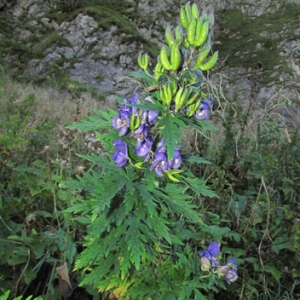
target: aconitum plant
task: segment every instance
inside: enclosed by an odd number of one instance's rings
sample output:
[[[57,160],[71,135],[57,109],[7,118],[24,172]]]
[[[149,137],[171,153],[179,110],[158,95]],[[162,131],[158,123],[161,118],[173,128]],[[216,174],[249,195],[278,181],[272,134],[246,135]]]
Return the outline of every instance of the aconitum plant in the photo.
[[[184,143],[183,129],[196,132],[206,137],[206,131],[216,129],[207,122],[213,107],[213,100],[206,95],[205,73],[216,64],[218,52],[214,52],[211,57],[207,58],[211,52],[210,29],[213,25],[213,15],[200,14],[196,3],[192,7],[189,3],[180,9],[180,25],[173,29],[167,26],[165,34],[166,41],[162,47],[158,59],[152,59],[146,54],[138,56],[139,70],[128,74],[139,80],[144,89],[124,99],[116,97],[120,105],[119,110],[95,111],[96,115],[71,126],[70,128],[99,131],[96,138],[104,144],[107,155],[79,155],[93,164],[93,168],[71,182],[65,183],[64,187],[78,191],[78,196],[67,211],[81,216],[74,219],[88,224],[84,248],[75,264],[75,269],[82,272],[82,285],[93,286],[101,293],[120,299],[203,299],[210,293],[212,282],[215,282],[214,292],[223,287],[218,282],[219,277],[224,277],[229,284],[237,279],[237,268],[231,259],[224,268],[219,268],[218,256],[220,251],[219,243],[214,242],[198,255],[202,241],[214,237],[221,241],[223,231],[216,226],[213,231],[209,230],[198,207],[199,199],[218,196],[208,188],[204,179],[194,173],[194,164],[209,163],[197,153],[186,153]],[[211,271],[208,277],[206,271]]]

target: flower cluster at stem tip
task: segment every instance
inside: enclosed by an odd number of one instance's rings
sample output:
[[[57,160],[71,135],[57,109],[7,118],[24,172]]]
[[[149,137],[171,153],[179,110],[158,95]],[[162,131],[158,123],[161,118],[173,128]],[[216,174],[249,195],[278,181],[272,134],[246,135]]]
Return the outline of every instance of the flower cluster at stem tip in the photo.
[[[201,258],[201,269],[204,271],[209,271],[210,269],[215,273],[217,273],[220,277],[224,277],[228,284],[235,282],[238,278],[237,267],[237,262],[235,258],[232,258],[228,259],[226,265],[221,266],[220,264],[219,266],[220,245],[216,242],[211,242],[207,250],[202,250],[199,254]]]
[[[150,129],[152,125],[154,125],[159,115],[155,110],[150,110],[140,109],[131,105],[139,104],[139,98],[138,94],[134,94],[131,98],[125,100],[116,116],[112,120],[112,125],[114,129],[119,131],[119,136],[123,138],[129,131],[131,138],[136,140],[135,153],[138,156],[144,158],[146,162],[152,157],[153,160],[150,169],[155,171],[158,176],[163,176],[163,172],[174,169],[178,169],[181,167],[182,163],[179,146],[175,149],[173,157],[169,160],[167,158],[166,148],[162,139],[158,144],[153,155],[151,151],[154,141],[154,137]],[[121,140],[114,140],[114,146],[117,150],[113,154],[112,159],[115,163],[116,167],[122,167],[126,165],[128,158],[128,148],[126,143]],[[213,100],[209,98],[205,100],[203,99],[200,104],[194,115],[195,118],[199,120],[204,120],[208,118],[213,101]],[[152,102],[151,97],[147,97],[143,100]]]

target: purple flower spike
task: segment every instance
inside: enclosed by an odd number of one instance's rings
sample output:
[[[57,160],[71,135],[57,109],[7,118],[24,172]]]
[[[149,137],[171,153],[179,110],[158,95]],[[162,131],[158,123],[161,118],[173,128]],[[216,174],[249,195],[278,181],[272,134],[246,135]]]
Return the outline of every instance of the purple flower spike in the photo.
[[[150,156],[150,152],[152,147],[153,141],[154,140],[153,136],[149,136],[149,137],[144,139],[139,142],[138,143],[136,147],[136,154],[141,157],[146,158],[148,158]]]
[[[182,163],[181,155],[179,150],[176,150],[175,149],[174,154],[170,161],[168,162],[169,168],[178,169],[181,167]]]
[[[114,147],[118,148],[117,149],[114,153],[112,159],[115,163],[117,168],[118,166],[119,168],[123,166],[127,163],[127,158],[128,154],[127,145],[124,141],[120,140],[115,140],[114,143]]]
[[[156,174],[161,177],[163,176],[163,174],[162,172],[168,169],[168,164],[166,154],[163,152],[157,152],[154,157],[154,160],[150,168],[150,170],[155,170]]]
[[[210,110],[213,104],[213,100],[210,98],[209,98],[205,100],[202,100],[197,111],[196,111],[194,115],[196,119],[200,120],[204,120],[208,118],[209,116]]]

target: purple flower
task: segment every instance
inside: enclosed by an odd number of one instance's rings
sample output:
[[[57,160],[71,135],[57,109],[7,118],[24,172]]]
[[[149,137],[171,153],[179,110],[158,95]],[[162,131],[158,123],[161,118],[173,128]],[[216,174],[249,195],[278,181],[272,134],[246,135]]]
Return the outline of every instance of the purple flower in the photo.
[[[179,150],[175,150],[174,153],[173,157],[168,162],[168,164],[169,168],[178,169],[181,167],[182,163],[181,155]]]
[[[124,136],[127,132],[127,131],[130,126],[130,118],[133,113],[136,117],[138,114],[138,108],[126,105],[129,104],[137,104],[138,102],[138,95],[134,94],[131,99],[125,99],[125,104],[122,104],[118,115],[115,116],[112,120],[112,124],[113,128],[120,131],[118,136]]]
[[[141,124],[136,130],[132,131],[131,136],[132,138],[136,139],[141,140],[145,138],[149,135],[149,130],[150,132],[149,124],[147,123],[143,123],[145,124]]]
[[[128,154],[127,145],[124,141],[120,140],[115,140],[114,143],[114,147],[118,148],[117,149],[114,153],[112,159],[115,162],[116,166],[116,167],[120,167],[124,166],[127,162],[127,158]]]
[[[138,104],[138,94],[134,93],[136,94],[133,94],[132,98],[128,100],[129,99],[125,99],[126,104]],[[138,111],[139,109],[137,107],[129,106],[129,112],[135,115],[136,116],[138,115]]]
[[[130,112],[125,109],[127,108],[123,109],[121,108],[118,115],[115,116],[112,120],[112,124],[113,128],[120,131],[119,134],[119,136],[124,136],[127,132],[128,129],[130,125]]]
[[[201,260],[202,264],[201,269],[204,271],[208,271],[210,267],[211,268],[213,269],[217,267],[219,262],[218,256],[220,252],[220,247],[218,243],[216,242],[211,242],[207,250],[204,250],[200,251],[199,255],[201,256]]]
[[[196,119],[200,120],[204,120],[208,118],[209,116],[210,111],[211,107],[213,104],[213,100],[210,98],[209,98],[205,100],[201,100],[201,102],[198,109],[197,110],[194,115]]]
[[[143,118],[144,122],[148,122],[150,124],[156,123],[155,122],[159,114],[154,110],[143,110],[142,116],[142,120]],[[146,97],[145,100],[150,102],[153,103],[153,102],[150,96],[148,97]]]
[[[156,154],[155,152],[154,160],[150,168],[150,170],[155,170],[156,174],[161,177],[163,176],[163,174],[162,172],[167,170],[168,168],[168,164],[166,154],[163,152],[157,152]]]
[[[148,138],[145,138],[141,140],[139,140],[137,145],[135,149],[136,149],[136,154],[141,157],[146,158],[148,158],[150,156],[150,152],[152,147],[153,141],[154,140],[153,136],[149,136]]]
[[[226,280],[228,284],[235,282],[238,278],[237,267],[237,262],[235,258],[230,258],[229,260],[228,258],[227,264],[224,266],[220,266],[218,270],[218,272],[219,276],[224,277]]]
[[[225,278],[228,284],[235,282],[238,278],[237,270],[236,269],[232,269],[230,270],[226,273]]]
[[[164,140],[162,140],[157,144],[156,149],[156,153],[159,152],[164,152],[165,154],[166,150],[166,149],[164,145]]]
[[[126,98],[125,99],[124,101],[125,103],[121,105],[121,110],[129,112],[130,116],[132,114],[137,115],[138,113],[138,108],[136,107],[126,105],[129,104],[138,104],[138,94],[133,94],[133,95],[130,99]]]

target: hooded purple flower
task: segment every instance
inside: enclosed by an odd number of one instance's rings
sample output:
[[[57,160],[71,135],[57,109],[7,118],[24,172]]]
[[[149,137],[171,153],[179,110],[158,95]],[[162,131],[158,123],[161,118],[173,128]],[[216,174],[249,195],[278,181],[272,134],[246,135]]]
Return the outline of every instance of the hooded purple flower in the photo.
[[[124,103],[121,107],[121,110],[126,111],[127,111],[131,114],[135,114],[133,115],[137,116],[139,108],[132,106],[128,106],[127,104],[138,104],[138,94],[135,93],[130,99],[125,98],[125,105]]]
[[[130,112],[121,108],[118,115],[115,116],[112,120],[112,124],[113,128],[120,131],[119,134],[119,136],[124,136],[127,132],[128,129],[130,125]]]
[[[145,121],[143,122],[148,122],[150,124],[156,123],[155,122],[159,114],[154,110],[143,110],[142,119]],[[150,102],[153,103],[153,102],[150,96],[148,97],[146,97],[145,100]]]
[[[126,103],[129,104],[137,104],[139,103],[138,99],[139,101],[139,97],[138,94],[132,94],[134,95],[130,98],[132,99],[127,100],[126,98]],[[139,110],[138,108],[133,106],[129,106],[130,110],[130,113],[134,114],[136,117],[138,114]]]
[[[165,152],[157,152],[156,154],[155,152],[154,160],[150,168],[150,170],[155,170],[156,174],[161,177],[163,176],[163,174],[162,172],[167,170],[168,168],[168,163],[167,158]]]
[[[143,123],[145,124],[141,124],[136,130],[132,131],[131,136],[133,138],[139,140],[141,140],[147,137],[148,137],[150,129],[149,124],[147,123]]]
[[[125,98],[125,104],[122,104],[118,115],[115,116],[112,120],[112,124],[113,128],[120,131],[118,136],[123,136],[127,133],[128,129],[130,126],[130,122],[131,114],[134,114],[136,117],[138,114],[138,108],[126,105],[129,104],[137,104],[138,102],[138,96],[139,95],[135,94],[129,99]]]
[[[207,271],[211,268],[213,269],[217,267],[219,262],[218,257],[218,256],[220,252],[220,247],[218,243],[216,242],[211,242],[207,250],[204,250],[200,251],[199,255],[201,256],[201,260],[202,264],[201,269],[205,271]]]
[[[165,154],[166,150],[166,149],[164,145],[164,140],[162,140],[157,144],[156,148],[156,152],[154,153],[160,152],[164,152]]]
[[[173,157],[168,162],[169,169],[170,168],[175,169],[179,169],[181,167],[182,163],[181,155],[179,150],[175,150],[174,153]]]
[[[201,102],[198,109],[197,110],[194,115],[196,119],[200,120],[204,120],[208,118],[209,116],[210,111],[211,107],[213,104],[213,100],[210,98],[209,98],[205,100],[201,100]]]
[[[150,136],[148,137],[138,141],[138,143],[135,149],[136,149],[136,154],[141,157],[145,158],[149,158],[151,149],[152,148],[153,140],[154,140],[153,136]]]
[[[120,167],[124,166],[127,162],[127,158],[128,154],[127,144],[124,141],[120,140],[115,140],[114,143],[114,147],[118,148],[117,149],[114,153],[112,159],[115,162],[116,166],[116,167]]]
[[[228,258],[227,264],[224,266],[219,267],[218,272],[219,276],[224,277],[226,280],[228,284],[235,282],[238,278],[237,267],[237,262],[235,258],[230,258],[229,260]]]

